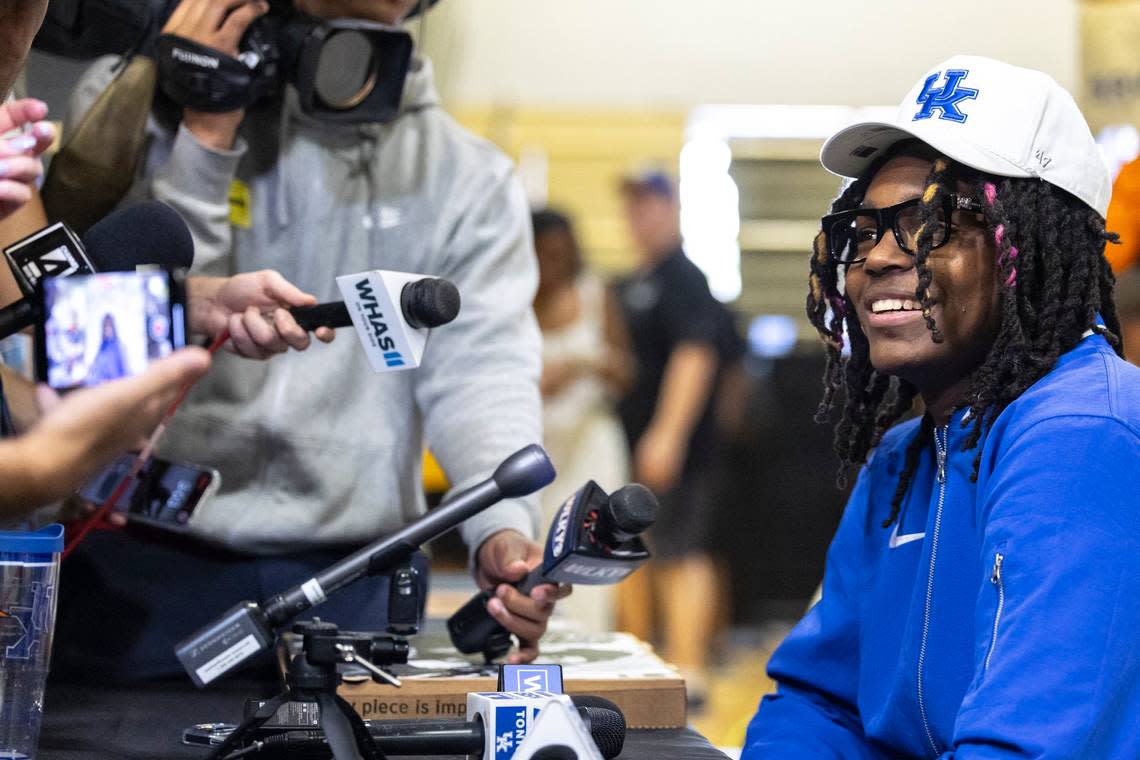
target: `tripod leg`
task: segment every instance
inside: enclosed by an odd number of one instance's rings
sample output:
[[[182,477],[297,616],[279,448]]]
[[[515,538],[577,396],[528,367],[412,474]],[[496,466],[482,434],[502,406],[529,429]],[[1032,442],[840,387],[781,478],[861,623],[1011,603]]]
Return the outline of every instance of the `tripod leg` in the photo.
[[[357,745],[365,756],[365,760],[387,760],[387,756],[380,748],[368,730],[363,720],[347,701],[338,695],[333,695],[336,705],[347,719],[355,736]]]
[[[275,715],[280,706],[291,699],[291,693],[287,691],[265,702],[255,713],[245,720],[227,737],[225,741],[210,754],[207,760],[222,760],[239,747],[244,746],[247,739],[252,739],[258,729],[266,722]]]
[[[332,754],[334,760],[365,760],[361,753],[361,748],[358,744],[358,739],[350,718],[342,710],[340,705],[334,696],[322,693],[317,695],[317,701],[320,707],[319,723]],[[376,756],[368,753],[369,760]]]

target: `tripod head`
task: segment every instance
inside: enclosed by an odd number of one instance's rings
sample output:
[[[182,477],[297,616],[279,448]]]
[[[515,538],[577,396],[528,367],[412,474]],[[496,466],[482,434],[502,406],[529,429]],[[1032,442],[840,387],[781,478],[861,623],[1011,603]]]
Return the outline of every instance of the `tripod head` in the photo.
[[[376,663],[387,665],[407,662],[409,647],[406,638],[388,634],[341,632],[336,625],[315,619],[294,623],[293,633],[302,639],[301,650],[292,657],[287,668],[285,691],[269,700],[252,700],[247,702],[245,719],[211,754],[209,760],[222,760],[243,755],[248,751],[260,751],[266,741],[257,736],[261,727],[294,713],[310,714],[314,706],[319,728],[335,760],[382,760],[386,757],[373,740],[362,720],[345,700],[337,695],[337,688],[343,680],[337,666],[342,663],[356,663],[366,668],[374,680],[400,685],[399,680]]]
[[[298,699],[321,693],[334,693],[343,679],[336,667],[342,663],[354,663],[366,668],[373,680],[399,686],[400,680],[385,670],[385,666],[407,663],[409,651],[409,641],[401,636],[353,632],[340,632],[337,625],[315,619],[294,624],[292,632],[302,638],[302,650],[291,658],[287,674],[287,682]]]

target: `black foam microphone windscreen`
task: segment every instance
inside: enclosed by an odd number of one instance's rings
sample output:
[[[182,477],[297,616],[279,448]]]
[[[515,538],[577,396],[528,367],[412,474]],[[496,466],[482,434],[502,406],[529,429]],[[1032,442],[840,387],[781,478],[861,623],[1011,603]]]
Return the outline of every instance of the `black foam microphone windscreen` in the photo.
[[[189,269],[194,259],[194,245],[189,229],[183,219],[173,208],[159,201],[147,201],[116,210],[90,228],[82,237],[87,254],[98,271],[130,271],[141,265],[151,265],[169,269]]]
[[[591,735],[605,758],[613,758],[620,755],[624,745],[627,729],[624,713],[617,704],[605,698],[593,695],[575,695],[571,697],[574,704],[589,722]]]
[[[401,295],[401,307],[406,320],[414,328],[424,327],[433,328],[453,321],[459,313],[461,302],[459,291],[454,284],[447,280],[439,278],[424,278],[404,286]]]

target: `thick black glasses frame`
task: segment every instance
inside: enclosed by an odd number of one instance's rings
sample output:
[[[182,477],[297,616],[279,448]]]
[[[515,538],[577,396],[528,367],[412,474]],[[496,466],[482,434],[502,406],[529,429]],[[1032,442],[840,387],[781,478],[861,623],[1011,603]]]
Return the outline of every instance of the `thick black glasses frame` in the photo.
[[[857,245],[850,235],[846,235],[838,241],[832,231],[838,223],[843,223],[846,228],[859,216],[873,218],[876,222],[876,246],[882,239],[885,229],[891,229],[900,250],[913,256],[916,252],[905,244],[903,232],[899,227],[899,219],[901,212],[920,204],[921,198],[913,198],[890,207],[882,208],[859,208],[822,216],[821,225],[824,232],[830,261],[840,265],[848,266],[862,262],[867,257],[853,258],[845,260],[840,257],[840,252],[848,248],[853,252],[857,250]],[[960,210],[978,213],[983,210],[982,205],[973,199],[957,194],[945,194],[942,199],[943,217],[948,225],[945,239],[932,245],[932,249],[940,248],[950,241],[952,229],[950,225],[953,211]]]

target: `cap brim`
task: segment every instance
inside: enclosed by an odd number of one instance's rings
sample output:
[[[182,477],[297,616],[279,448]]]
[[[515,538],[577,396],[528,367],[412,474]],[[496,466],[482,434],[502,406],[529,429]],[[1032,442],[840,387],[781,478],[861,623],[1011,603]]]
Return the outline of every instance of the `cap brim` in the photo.
[[[654,183],[634,178],[623,178],[619,183],[619,190],[622,195],[637,197],[638,198],[646,196],[657,196],[667,198],[673,198],[674,194],[671,188],[668,189]]]
[[[858,178],[893,145],[903,140],[917,139],[957,162],[983,172],[1012,177],[1025,177],[1034,176],[1009,161],[964,141],[952,139],[943,139],[927,134],[918,134],[892,123],[880,122],[863,122],[843,129],[828,139],[821,150],[820,161],[827,170],[842,177]]]

